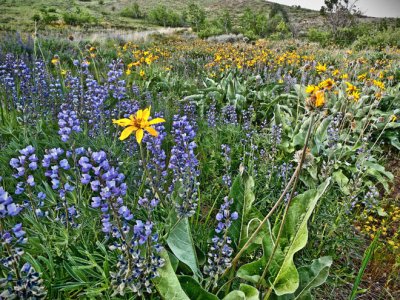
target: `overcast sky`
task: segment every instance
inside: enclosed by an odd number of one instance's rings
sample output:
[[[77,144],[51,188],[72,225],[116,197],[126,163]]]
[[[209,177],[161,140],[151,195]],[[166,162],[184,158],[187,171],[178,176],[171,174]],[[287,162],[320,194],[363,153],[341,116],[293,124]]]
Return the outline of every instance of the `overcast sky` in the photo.
[[[400,0],[358,0],[357,5],[365,15],[369,16],[380,17],[400,17]],[[319,10],[324,3],[324,0],[270,0],[272,2],[276,2],[281,4],[292,5],[299,5],[304,8],[308,8],[312,9]]]

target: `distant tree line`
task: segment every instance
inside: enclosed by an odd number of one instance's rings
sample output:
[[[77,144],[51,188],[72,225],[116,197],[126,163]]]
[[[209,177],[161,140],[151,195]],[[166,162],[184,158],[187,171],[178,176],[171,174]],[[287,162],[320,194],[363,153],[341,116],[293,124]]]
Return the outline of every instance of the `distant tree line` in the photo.
[[[178,12],[163,5],[156,6],[146,13],[142,11],[137,3],[133,4],[123,9],[120,13],[122,16],[137,19],[146,19],[151,23],[166,27],[178,27],[189,26],[202,37],[206,37],[216,35],[234,33],[241,33],[251,39],[263,37],[275,37],[277,38],[286,37],[291,34],[291,29],[289,17],[287,12],[282,5],[277,4],[273,4],[269,12],[261,11],[257,11],[247,7],[234,25],[232,16],[228,10],[224,10],[212,18],[207,17],[206,11],[198,5],[194,3],[190,3],[184,11]]]

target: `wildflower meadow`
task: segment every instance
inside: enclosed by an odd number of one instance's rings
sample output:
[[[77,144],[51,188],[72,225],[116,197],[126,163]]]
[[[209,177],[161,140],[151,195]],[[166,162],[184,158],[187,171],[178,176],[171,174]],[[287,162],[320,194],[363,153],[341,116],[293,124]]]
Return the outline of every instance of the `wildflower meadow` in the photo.
[[[0,55],[0,299],[202,299],[216,300],[299,299],[363,299],[398,299],[400,287],[400,208],[399,204],[400,130],[400,50],[394,47],[360,50],[332,46],[328,48],[302,41],[217,42],[178,36],[150,41],[77,42],[40,36],[8,34],[1,40]]]

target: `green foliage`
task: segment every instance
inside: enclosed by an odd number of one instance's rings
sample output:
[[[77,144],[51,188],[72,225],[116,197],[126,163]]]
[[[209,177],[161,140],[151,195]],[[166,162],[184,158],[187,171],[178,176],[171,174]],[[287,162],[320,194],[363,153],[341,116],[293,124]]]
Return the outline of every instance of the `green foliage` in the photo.
[[[121,12],[121,16],[135,19],[139,19],[144,18],[144,15],[140,8],[138,3],[135,2],[129,6],[124,8]]]
[[[183,15],[180,15],[174,11],[170,9],[168,9],[163,5],[159,5],[153,9],[149,12],[148,17],[149,21],[155,24],[164,26],[164,27],[168,26],[175,27],[184,26],[185,22]]]
[[[199,32],[203,27],[205,23],[206,19],[206,15],[205,10],[196,4],[192,3],[188,5],[187,10],[187,20],[195,32]]]
[[[176,257],[182,262],[189,266],[193,273],[197,277],[201,276],[198,266],[198,262],[196,252],[191,233],[189,222],[187,218],[183,218],[177,222],[170,232],[167,241],[168,246]]]
[[[94,24],[97,22],[95,18],[87,12],[82,10],[78,8],[77,7],[73,13],[73,11],[67,12],[62,15],[63,19],[64,22],[68,25],[76,26],[80,26],[88,24]]]
[[[159,293],[163,299],[169,299],[190,300],[182,288],[178,278],[172,266],[167,252],[165,250],[161,252],[161,256],[165,261],[165,266],[158,270],[160,277],[155,278],[154,281],[155,285]]]
[[[303,194],[296,196],[293,200],[288,212],[288,216],[285,222],[280,240],[276,241],[277,234],[280,227],[278,221],[267,233],[263,238],[263,256],[260,260],[241,266],[237,273],[239,277],[257,284],[261,278],[263,271],[267,266],[267,262],[271,259],[271,262],[268,267],[266,280],[261,283],[273,290],[277,296],[295,293],[299,286],[300,282],[299,274],[293,261],[294,254],[306,246],[308,235],[307,223],[318,201],[325,192],[329,184],[329,179],[319,186],[317,190],[310,190]],[[271,258],[273,246],[278,243],[277,250]]]

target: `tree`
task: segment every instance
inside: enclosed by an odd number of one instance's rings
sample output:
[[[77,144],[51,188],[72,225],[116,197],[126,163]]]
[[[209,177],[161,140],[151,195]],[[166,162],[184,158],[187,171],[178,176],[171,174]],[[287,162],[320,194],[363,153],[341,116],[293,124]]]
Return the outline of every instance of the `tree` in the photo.
[[[352,1],[350,0],[324,0],[325,6],[322,6],[320,11],[321,15],[325,16],[326,23],[332,31],[334,37],[337,37],[339,30],[345,28],[349,27],[355,23],[355,17],[361,15],[361,12],[356,5],[357,0]]]
[[[194,3],[190,3],[192,4],[189,4],[188,9],[187,16],[189,24],[191,25],[194,31],[198,32],[204,24],[206,19],[206,15],[205,10],[200,7]]]
[[[224,10],[222,14],[219,19],[219,22],[223,28],[226,34],[232,32],[232,21],[231,16],[229,12],[230,11]]]

